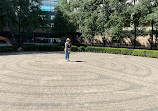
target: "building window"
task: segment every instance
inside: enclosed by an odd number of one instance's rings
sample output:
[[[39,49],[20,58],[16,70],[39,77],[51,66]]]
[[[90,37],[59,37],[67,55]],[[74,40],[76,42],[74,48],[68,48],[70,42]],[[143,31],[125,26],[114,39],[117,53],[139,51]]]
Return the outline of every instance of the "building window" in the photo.
[[[51,12],[55,11],[55,9],[58,3],[58,0],[43,0],[42,3],[41,9],[44,11],[51,11]]]

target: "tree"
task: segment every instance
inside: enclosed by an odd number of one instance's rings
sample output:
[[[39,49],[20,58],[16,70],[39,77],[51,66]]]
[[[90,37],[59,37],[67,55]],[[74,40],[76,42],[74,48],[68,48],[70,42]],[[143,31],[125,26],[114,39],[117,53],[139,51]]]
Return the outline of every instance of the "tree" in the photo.
[[[110,37],[111,35],[112,39],[117,41],[118,45],[119,48],[119,44],[122,39],[122,34],[123,28],[126,24],[127,18],[129,18],[129,15],[125,13],[128,13],[126,12],[127,8],[126,0],[110,0],[110,6],[111,10],[110,19],[107,25],[108,25],[109,29],[108,28],[109,32],[108,30]]]
[[[3,31],[3,28],[6,26],[10,25],[11,23],[15,25],[16,18],[15,13],[12,9],[12,3],[11,5],[10,1],[6,0],[1,0],[0,5],[0,31],[2,35]],[[13,35],[14,35],[12,31],[11,30],[12,34]]]
[[[77,25],[78,23],[78,29],[82,34],[82,38],[83,36],[85,40],[88,40],[93,46],[94,37],[97,33],[101,34],[103,38],[104,38],[106,27],[106,23],[108,19],[109,14],[108,5],[107,6],[108,2],[107,0],[92,0],[86,1],[88,0],[83,0],[81,1],[77,1],[76,4],[73,0],[74,7],[75,6],[73,10],[75,10]]]
[[[105,38],[105,32],[109,32],[110,35],[114,37],[122,39],[120,38],[123,26],[125,26],[128,13],[127,15],[126,10],[126,0],[71,0],[67,3],[61,3],[61,6],[64,7],[62,11],[62,14],[67,16],[64,17],[67,18],[68,16],[68,21],[76,26],[76,31],[78,31],[82,33],[82,37],[84,37],[84,39],[89,41],[91,44],[92,45],[93,43],[95,34],[101,34],[103,39]]]
[[[140,3],[137,3],[136,5],[136,0],[131,1],[134,3],[131,3],[127,9],[127,10],[131,17],[130,18],[131,23],[134,27],[134,35],[133,46],[134,50],[136,48],[136,44],[137,32],[137,27],[140,25],[141,21],[141,15],[142,17],[141,13],[142,15],[140,8],[141,4],[140,6]]]
[[[71,35],[73,38],[72,42],[74,43],[75,38],[74,37],[75,34],[77,29],[76,27],[77,23],[76,23],[74,14],[73,13],[73,9],[72,11],[73,3],[72,5],[70,0],[70,2],[68,2],[64,0],[59,0],[58,5],[56,9],[57,10],[55,16],[55,17],[52,22],[53,23],[52,32],[53,34],[60,35]]]
[[[7,0],[2,0],[0,3],[0,34],[4,33],[3,32],[3,28],[5,25],[6,13],[6,9],[7,8],[9,7],[7,2],[5,1]],[[4,6],[6,7],[6,8],[5,9]]]
[[[108,29],[109,28],[107,24],[109,23],[107,22],[111,19],[109,18],[111,13],[111,9],[110,9],[108,0],[102,0],[104,1],[100,1],[100,7],[98,7],[97,15],[98,15],[96,22],[97,24],[97,33],[100,34],[101,34],[104,45],[105,48],[105,33]]]
[[[141,17],[143,22],[146,23],[150,22],[151,24],[152,30],[150,43],[151,45],[151,50],[153,47],[153,43],[154,29],[154,24],[156,26],[158,22],[158,18],[157,20],[158,14],[157,10],[158,8],[158,1],[156,0],[144,0],[140,1],[140,8],[142,15]]]
[[[93,45],[94,37],[97,31],[96,27],[97,28],[96,22],[97,16],[97,14],[95,13],[91,13],[87,14],[87,18],[86,16],[87,19],[84,20],[83,23],[84,24],[81,28],[83,37],[86,37],[84,39],[89,41],[91,44],[92,45]]]
[[[44,27],[46,24],[46,16],[41,16],[45,14],[40,10],[41,0],[1,0],[4,1],[0,3],[0,10],[1,14],[0,16],[4,16],[2,17],[3,19],[3,25],[7,26],[9,28],[16,43],[20,46],[21,42],[21,35],[25,35],[23,34],[25,33],[32,33],[34,30],[35,29],[39,27]],[[20,33],[24,33],[22,34]],[[5,4],[7,5],[4,5]]]
[[[57,9],[55,17],[53,20],[53,24],[54,24],[52,28],[52,33],[55,34],[66,35],[74,33],[76,30],[76,28],[74,24],[75,24],[71,19],[72,17],[70,16],[70,12],[67,11],[70,10],[69,5],[67,2],[63,1],[60,3],[59,2],[58,8],[57,6],[56,11]]]
[[[43,13],[40,8],[40,5],[41,1],[39,0],[12,0],[11,2],[13,6],[12,9],[13,10],[14,10],[16,17],[16,25],[13,26],[16,27],[15,32],[18,32],[18,45],[22,44],[21,43],[21,33],[32,33],[36,28],[41,27],[46,24],[44,24],[45,19],[43,15]]]

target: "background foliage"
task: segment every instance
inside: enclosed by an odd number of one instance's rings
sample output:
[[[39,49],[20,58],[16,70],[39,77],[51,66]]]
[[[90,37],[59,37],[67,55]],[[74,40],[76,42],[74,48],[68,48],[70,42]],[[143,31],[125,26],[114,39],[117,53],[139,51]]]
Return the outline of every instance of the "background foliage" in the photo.
[[[59,9],[61,8],[62,14],[66,16],[62,16],[69,19],[66,20],[68,20],[67,22],[72,24],[70,27],[75,30],[72,31],[76,32],[76,31],[81,33],[84,40],[88,40],[93,46],[94,38],[94,37],[97,33],[101,35],[104,40],[105,36],[105,33],[109,35],[114,40],[118,42],[118,47],[120,42],[123,38],[124,36],[123,32],[124,34],[123,28],[126,27],[133,26],[134,34],[133,33],[134,38],[134,42],[133,43],[135,49],[137,33],[141,31],[138,31],[138,27],[141,26],[146,27],[148,23],[149,24],[153,27],[157,28],[158,22],[158,10],[157,12],[158,6],[158,1],[156,0],[142,0],[136,4],[136,0],[133,0],[133,2],[128,2],[128,0],[69,0],[69,2],[60,2]],[[153,42],[154,29],[152,29],[151,34],[151,47]],[[71,26],[75,26],[76,27],[71,27]]]

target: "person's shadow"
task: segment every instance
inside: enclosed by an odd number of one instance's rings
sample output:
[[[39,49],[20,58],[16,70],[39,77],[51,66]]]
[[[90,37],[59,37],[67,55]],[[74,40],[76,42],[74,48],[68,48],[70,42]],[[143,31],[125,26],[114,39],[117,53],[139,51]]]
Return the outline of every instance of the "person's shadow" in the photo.
[[[69,61],[72,62],[74,62],[81,63],[86,61]]]

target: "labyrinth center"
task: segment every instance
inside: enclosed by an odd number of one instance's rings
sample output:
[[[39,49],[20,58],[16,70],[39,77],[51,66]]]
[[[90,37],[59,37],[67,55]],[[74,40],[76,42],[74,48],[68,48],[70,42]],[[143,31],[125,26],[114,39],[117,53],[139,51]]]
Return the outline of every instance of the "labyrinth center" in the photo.
[[[97,53],[71,53],[71,62],[66,62],[64,59],[64,55],[62,52],[40,53],[32,53],[32,55],[28,52],[24,54],[20,53],[11,53],[6,56],[5,54],[0,57],[0,111],[83,111],[119,111],[134,111],[138,110],[145,111],[157,111],[158,109],[158,59],[128,56]]]

